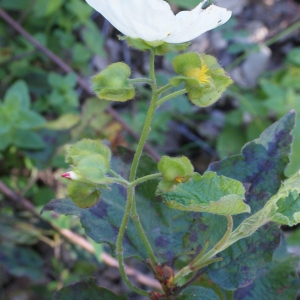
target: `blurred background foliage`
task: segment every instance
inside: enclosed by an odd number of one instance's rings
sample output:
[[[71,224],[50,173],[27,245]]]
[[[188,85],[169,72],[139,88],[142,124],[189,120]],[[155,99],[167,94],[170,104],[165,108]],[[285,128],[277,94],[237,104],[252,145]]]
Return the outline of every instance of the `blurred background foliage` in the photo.
[[[27,31],[43,46],[57,55],[74,71],[67,74],[61,66],[56,63],[0,18],[0,191],[0,300],[31,299],[50,299],[53,291],[86,275],[94,275],[105,286],[109,287],[117,293],[127,291],[116,272],[102,263],[103,247],[88,241],[91,247],[88,252],[76,239],[71,241],[62,233],[64,229],[79,234],[83,232],[76,218],[64,217],[48,213],[39,214],[43,206],[51,199],[67,197],[66,184],[59,176],[68,168],[64,161],[64,154],[69,145],[82,138],[105,139],[116,154],[118,145],[134,147],[136,141],[128,132],[122,123],[109,113],[108,104],[95,98],[82,84],[78,84],[78,76],[89,86],[89,78],[113,62],[124,61],[131,66],[134,78],[147,75],[147,55],[128,48],[126,44],[117,39],[118,32],[100,15],[92,10],[83,0],[0,0],[0,8],[9,14],[19,26]],[[299,113],[294,135],[293,154],[285,175],[291,175],[300,168],[300,71],[300,6],[299,1],[241,1],[229,0],[218,3],[234,11],[233,17],[228,23],[214,31],[201,36],[192,43],[190,50],[205,52],[217,56],[220,62],[236,81],[217,104],[205,109],[194,108],[184,95],[161,106],[153,123],[149,143],[156,147],[159,154],[179,155],[183,154],[191,158],[198,172],[204,172],[210,163],[226,156],[239,153],[244,144],[258,137],[263,130],[293,108]],[[131,128],[140,133],[148,105],[149,91],[145,85],[139,85],[137,99],[126,104],[113,103],[114,111],[118,113]],[[164,58],[157,58],[158,84],[165,84],[173,74],[171,62],[175,54],[170,53]],[[169,0],[174,11],[194,8],[200,1]],[[287,242],[292,252],[300,246],[299,231],[294,228],[288,235]]]

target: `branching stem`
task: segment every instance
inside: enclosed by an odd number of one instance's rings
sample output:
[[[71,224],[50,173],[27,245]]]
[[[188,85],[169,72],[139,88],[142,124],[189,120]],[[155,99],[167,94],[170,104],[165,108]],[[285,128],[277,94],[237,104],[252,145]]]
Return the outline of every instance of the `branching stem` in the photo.
[[[173,98],[177,97],[186,93],[187,91],[184,89],[177,91],[168,95],[164,97],[158,101],[157,102],[157,107],[158,107],[168,100],[172,99]]]

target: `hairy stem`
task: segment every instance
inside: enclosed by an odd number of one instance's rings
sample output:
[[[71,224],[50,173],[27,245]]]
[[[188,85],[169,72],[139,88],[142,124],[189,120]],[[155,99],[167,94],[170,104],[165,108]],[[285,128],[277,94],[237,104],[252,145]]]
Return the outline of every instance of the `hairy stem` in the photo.
[[[177,91],[168,95],[164,97],[158,101],[157,102],[157,107],[158,107],[168,100],[169,100],[178,96],[185,94],[187,91],[184,89]]]
[[[141,183],[146,181],[151,180],[157,179],[162,177],[162,174],[160,173],[155,173],[157,174],[153,174],[145,176],[142,177],[137,179],[130,183],[131,186],[135,186]]]
[[[132,163],[130,175],[129,179],[130,183],[134,182],[135,180],[138,166],[143,150],[145,144],[150,131],[151,123],[156,109],[156,105],[158,98],[156,81],[155,74],[154,62],[155,56],[151,50],[150,55],[150,77],[152,81],[152,89],[153,95],[150,104],[149,108],[144,124],[140,140],[138,144],[136,152]],[[133,199],[132,209],[131,207],[133,221],[138,231],[140,237],[145,247],[150,260],[153,266],[157,266],[157,262],[153,251],[140,222],[136,207],[135,199]]]
[[[127,201],[126,205],[125,212],[120,228],[119,233],[117,239],[116,248],[116,252],[119,265],[120,273],[122,278],[128,287],[135,292],[141,295],[145,296],[149,296],[150,295],[146,292],[134,286],[129,280],[125,271],[122,243],[130,215],[131,210],[134,197],[134,187],[130,186],[128,186],[127,191]]]
[[[158,89],[157,92],[159,95],[161,94],[170,88],[171,88],[174,86],[169,83],[168,84]]]
[[[147,78],[135,78],[131,79],[128,79],[129,82],[134,84],[135,83],[146,83],[151,84],[153,83],[151,79]]]

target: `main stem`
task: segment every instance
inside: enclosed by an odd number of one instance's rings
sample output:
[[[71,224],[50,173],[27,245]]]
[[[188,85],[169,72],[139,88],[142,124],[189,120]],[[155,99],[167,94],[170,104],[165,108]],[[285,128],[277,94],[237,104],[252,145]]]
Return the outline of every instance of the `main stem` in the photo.
[[[141,135],[132,164],[129,179],[130,183],[136,179],[136,175],[138,166],[143,150],[145,144],[148,136],[151,129],[150,128],[153,117],[156,109],[156,105],[158,98],[157,88],[155,74],[154,62],[155,56],[151,50],[150,55],[150,77],[152,81],[152,93],[153,93],[148,112],[146,117]],[[145,247],[150,260],[153,266],[157,266],[157,262],[153,251],[140,222],[136,207],[135,200],[133,196],[132,203],[132,209],[131,207],[132,217],[133,221],[138,231],[140,238],[143,243]]]
[[[150,260],[153,266],[156,266],[157,264],[153,251],[149,242],[145,234],[139,219],[136,208],[135,201],[135,186],[130,184],[127,188],[127,200],[124,217],[123,218],[118,235],[116,248],[117,252],[118,264],[119,262],[121,276],[128,287],[140,295],[149,296],[148,293],[132,285],[127,276],[124,266],[124,261],[122,243],[125,232],[129,219],[131,213],[135,225],[138,231],[140,237],[145,247]],[[148,112],[145,121],[142,132],[132,164],[130,172],[129,181],[130,183],[135,181],[138,166],[149,132],[154,113],[156,109],[156,105],[158,98],[157,88],[155,75],[154,64],[154,54],[151,50],[150,55],[150,76],[153,94]]]

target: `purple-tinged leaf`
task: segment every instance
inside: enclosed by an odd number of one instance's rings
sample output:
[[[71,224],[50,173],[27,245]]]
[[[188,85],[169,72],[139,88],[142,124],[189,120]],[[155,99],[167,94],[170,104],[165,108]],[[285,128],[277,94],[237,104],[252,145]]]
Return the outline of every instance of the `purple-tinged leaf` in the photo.
[[[295,122],[295,112],[291,111],[281,119],[269,127],[261,134],[260,138],[246,144],[242,150],[241,154],[230,157],[211,165],[209,169],[216,172],[220,175],[228,176],[242,182],[247,189],[246,198],[246,202],[251,208],[253,214],[263,208],[264,204],[276,193],[280,186],[284,171],[289,161],[289,156],[291,152],[292,138],[291,131],[293,130]],[[253,235],[236,243],[221,254],[224,260],[212,266],[210,274],[212,280],[226,289],[233,289],[250,284],[254,280],[264,267],[266,263],[272,260],[272,254],[278,246],[280,242],[280,229],[274,224],[267,224],[261,228]],[[235,228],[248,216],[240,215],[234,218]]]
[[[220,299],[213,290],[206,288],[198,286],[191,286],[187,288],[186,288],[182,294],[178,297],[178,300],[220,300]]]
[[[286,260],[270,263],[267,268],[264,269],[259,272],[258,277],[254,282],[244,288],[238,289],[234,294],[234,300],[254,300],[259,299],[270,300],[295,299],[298,291],[299,285],[299,278],[297,274],[295,266],[298,264],[299,259],[296,257],[291,257]]]

